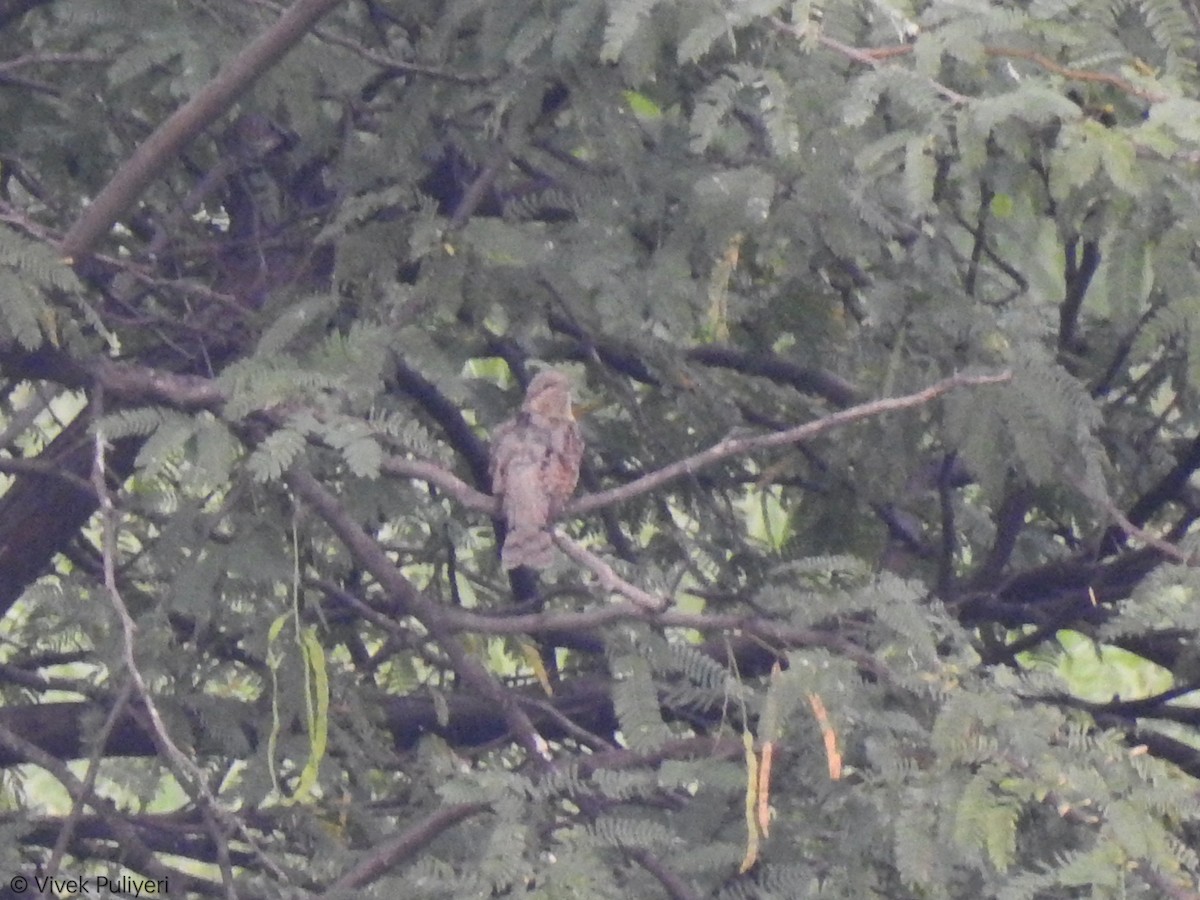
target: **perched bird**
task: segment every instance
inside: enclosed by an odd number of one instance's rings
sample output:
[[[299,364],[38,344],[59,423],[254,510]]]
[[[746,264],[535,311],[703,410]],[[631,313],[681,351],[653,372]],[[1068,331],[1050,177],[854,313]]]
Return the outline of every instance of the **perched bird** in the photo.
[[[529,384],[519,414],[495,428],[492,439],[490,465],[493,494],[499,498],[508,532],[500,554],[503,569],[526,566],[545,569],[553,559],[553,545],[548,526],[563,508],[576,486],[583,452],[583,442],[572,411],[569,380],[560,372],[548,370],[538,373]]]

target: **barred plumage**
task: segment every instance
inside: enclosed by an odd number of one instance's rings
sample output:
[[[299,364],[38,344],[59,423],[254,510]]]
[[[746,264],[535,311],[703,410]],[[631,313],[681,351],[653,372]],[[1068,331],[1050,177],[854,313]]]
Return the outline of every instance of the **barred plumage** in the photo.
[[[500,498],[503,516],[509,529],[500,556],[505,570],[524,565],[539,569],[547,567],[553,559],[553,545],[547,526],[560,512],[576,487],[583,450],[582,438],[572,412],[569,380],[557,371],[543,371],[534,377],[528,386],[520,414],[495,428],[491,451],[491,473],[493,493]]]

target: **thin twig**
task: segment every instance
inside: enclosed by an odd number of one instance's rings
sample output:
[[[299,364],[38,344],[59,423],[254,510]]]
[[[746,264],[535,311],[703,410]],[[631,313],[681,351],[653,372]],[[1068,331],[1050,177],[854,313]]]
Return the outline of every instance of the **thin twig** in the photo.
[[[347,550],[378,582],[399,608],[419,621],[447,657],[458,676],[468,688],[497,705],[520,742],[533,759],[548,763],[551,758],[548,746],[527,714],[521,710],[494,676],[447,626],[444,607],[428,598],[405,576],[375,538],[364,530],[358,519],[343,506],[339,499],[309,472],[297,466],[286,475],[285,482],[299,499],[328,525]]]
[[[385,69],[408,74],[425,76],[433,79],[468,85],[481,85],[497,79],[498,74],[483,74],[471,75],[452,71],[441,67],[422,64],[401,60],[387,54],[376,51],[348,38],[335,34],[323,27],[317,26],[311,30],[312,35],[320,41],[349,50],[356,55]],[[282,12],[285,8],[283,4],[264,0],[250,0],[253,4],[275,12]]]
[[[863,419],[898,410],[921,406],[956,388],[1003,383],[1011,380],[1012,372],[1005,371],[997,374],[977,375],[958,374],[945,379],[915,393],[872,401],[844,409],[808,423],[765,435],[727,438],[707,449],[619,487],[585,496],[568,505],[563,517],[573,517],[647,493],[666,483],[691,474],[724,459],[756,450],[804,442],[824,433]]]
[[[221,873],[226,900],[237,900],[238,897],[226,831],[223,825],[218,820],[210,807],[203,807],[201,811],[207,829],[213,841],[218,867]]]
[[[1092,70],[1070,68],[1037,51],[1017,48],[988,46],[983,48],[984,55],[996,58],[1013,58],[1026,60],[1068,80],[1103,84],[1152,103],[1159,103],[1169,99],[1168,95],[1141,88],[1122,77]],[[854,61],[876,69],[885,61],[912,54],[915,48],[912,44],[895,45],[875,48],[859,48],[845,44],[818,32],[816,39],[818,43]],[[794,25],[774,16],[770,21],[777,30],[797,38],[808,37],[809,25]],[[971,100],[930,78],[931,83],[938,92],[958,106]]]
[[[617,746],[577,724],[567,715],[546,701],[538,699],[524,701],[530,706],[538,710],[559,725],[567,735],[574,737],[577,742],[598,752],[606,752],[616,750]]]
[[[357,863],[329,887],[323,894],[342,896],[345,891],[366,886],[382,876],[399,864],[413,857],[417,852],[458,823],[487,811],[492,807],[486,803],[462,803],[441,809],[409,827],[401,833],[372,849],[368,855]]]
[[[1095,491],[1089,491],[1079,479],[1069,478],[1074,487],[1094,502],[1099,504],[1126,535],[1137,539],[1160,552],[1166,557],[1186,566],[1195,567],[1200,564],[1200,556],[1195,552],[1187,553],[1178,546],[1133,523],[1108,495],[1096,496]]]
[[[854,61],[877,70],[888,56],[898,54],[886,54],[877,50],[865,50],[848,45],[826,35],[818,32],[816,39],[821,45],[833,50]],[[957,92],[932,78],[928,78],[929,83],[938,94],[957,106],[965,105],[971,98]],[[776,29],[797,38],[806,37],[808,26],[796,26],[773,16],[770,21]],[[905,47],[906,52],[912,48]]]
[[[0,72],[7,73],[19,68],[38,65],[85,64],[93,64],[104,63],[112,61],[113,57],[109,55],[78,52],[80,53],[49,53],[43,54],[33,53],[24,55],[0,62]]]
[[[88,767],[80,787],[80,794],[73,798],[72,807],[57,837],[49,859],[45,864],[44,875],[52,879],[57,873],[85,807],[94,796],[95,784],[101,762],[105,757],[106,744],[120,718],[124,714],[133,689],[132,681],[127,679],[114,701],[106,719],[95,739],[95,748],[88,762]]]
[[[652,853],[645,848],[625,846],[624,851],[629,857],[637,862],[657,880],[672,900],[700,900],[700,895],[693,890],[679,874],[662,862],[657,853]]]
[[[480,492],[447,470],[431,462],[390,456],[381,461],[380,469],[383,473],[394,476],[418,479],[440,488],[467,508],[493,515],[499,512],[499,504],[494,496]]]
[[[156,878],[169,878],[182,893],[197,886],[202,879],[165,865],[149,849],[134,826],[116,807],[114,803],[93,791],[88,791],[66,764],[31,741],[16,734],[0,721],[0,743],[15,754],[52,774],[76,803],[88,803],[109,826],[124,854],[123,864],[132,869],[139,870]]]
[[[639,588],[622,578],[604,561],[581,545],[561,534],[554,532],[552,537],[556,545],[575,562],[591,571],[597,576],[602,587],[626,597],[637,606],[652,612],[661,612],[671,603],[668,597],[655,596]]]
[[[117,535],[115,506],[108,489],[106,469],[106,441],[103,426],[103,388],[97,387],[95,400],[94,447],[92,482],[99,501],[101,528],[103,582],[107,595],[121,623],[123,638],[123,657],[130,680],[149,721],[149,735],[182,782],[191,786],[216,817],[240,834],[268,870],[285,885],[292,881],[283,868],[266,854],[244,824],[234,815],[221,807],[207,786],[203,772],[173,741],[137,663],[135,650],[137,627],[123,599],[116,580]]]
[[[984,52],[989,56],[1004,58],[1018,58],[1032,62],[1068,80],[1104,84],[1152,103],[1160,103],[1168,99],[1168,95],[1155,92],[1140,88],[1122,77],[1091,70],[1073,69],[1060,64],[1044,54],[1033,51],[1007,47],[985,47]]]

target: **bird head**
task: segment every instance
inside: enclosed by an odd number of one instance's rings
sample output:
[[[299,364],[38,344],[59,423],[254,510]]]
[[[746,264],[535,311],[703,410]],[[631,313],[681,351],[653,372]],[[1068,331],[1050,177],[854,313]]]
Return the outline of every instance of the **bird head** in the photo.
[[[563,373],[553,370],[544,370],[535,375],[528,386],[522,406],[524,412],[557,421],[574,419],[570,391],[570,381]]]

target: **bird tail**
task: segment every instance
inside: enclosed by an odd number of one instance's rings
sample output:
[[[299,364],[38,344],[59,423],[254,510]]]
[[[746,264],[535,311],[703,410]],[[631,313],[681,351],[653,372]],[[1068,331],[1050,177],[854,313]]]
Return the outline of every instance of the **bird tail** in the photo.
[[[552,537],[546,529],[514,528],[507,535],[501,551],[501,561],[503,569],[508,570],[521,566],[527,566],[537,569],[546,569],[553,562],[554,548]]]

